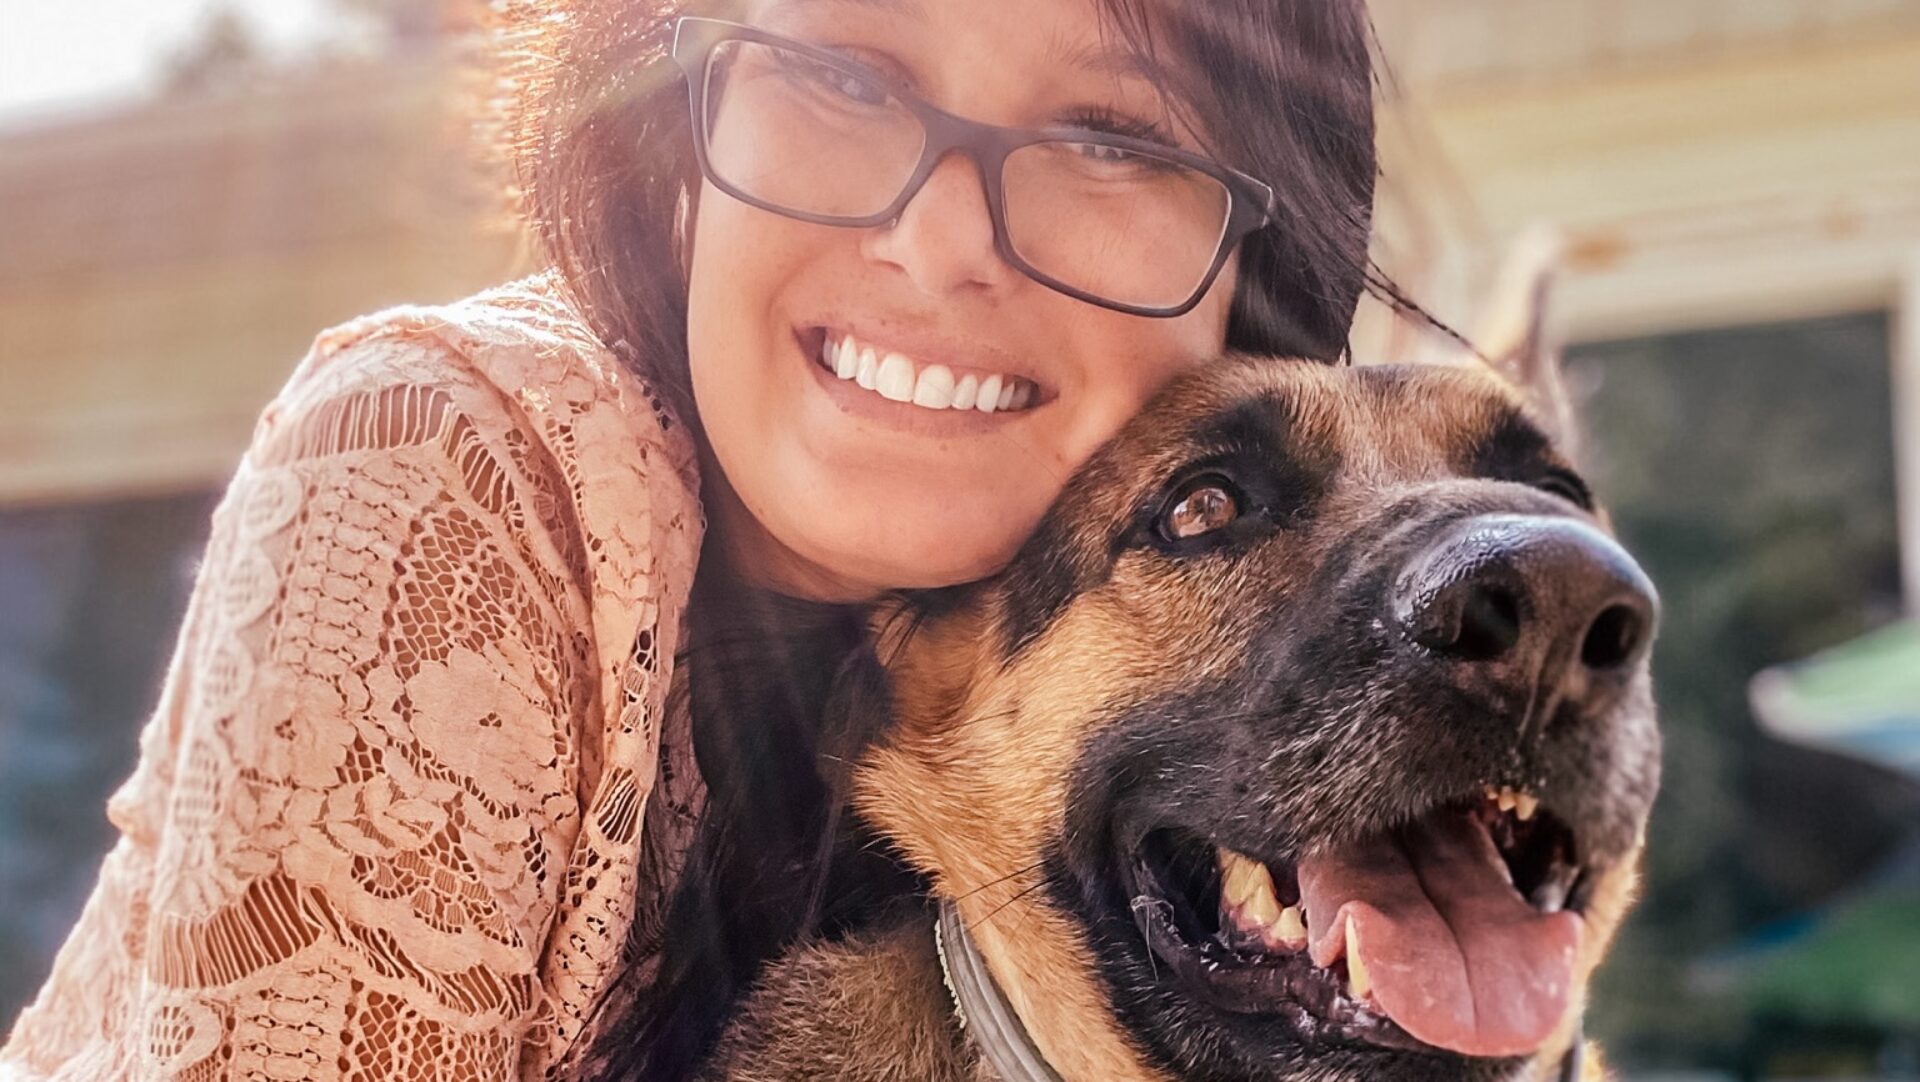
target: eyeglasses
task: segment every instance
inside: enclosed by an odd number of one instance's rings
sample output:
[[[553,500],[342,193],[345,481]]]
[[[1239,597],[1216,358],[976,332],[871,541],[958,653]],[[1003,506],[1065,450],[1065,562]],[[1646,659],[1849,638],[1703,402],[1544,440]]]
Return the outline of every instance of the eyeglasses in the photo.
[[[1105,308],[1150,317],[1178,317],[1198,304],[1239,241],[1271,220],[1275,196],[1268,184],[1189,152],[1145,139],[1073,127],[1024,129],[995,126],[956,117],[893,85],[873,70],[841,54],[737,23],[688,16],[677,19],[673,55],[688,79],[696,155],[705,178],[720,190],[750,205],[798,220],[835,226],[872,227],[897,219],[942,159],[955,150],[970,156],[982,175],[998,253],[1007,263],[1051,289]]]

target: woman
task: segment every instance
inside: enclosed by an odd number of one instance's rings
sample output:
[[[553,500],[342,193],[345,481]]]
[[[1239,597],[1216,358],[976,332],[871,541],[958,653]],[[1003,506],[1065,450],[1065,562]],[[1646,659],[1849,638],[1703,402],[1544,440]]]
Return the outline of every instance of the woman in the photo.
[[[527,0],[506,9],[526,187],[554,271],[453,307],[388,312],[324,334],[267,412],[223,505],[138,771],[110,806],[123,835],[47,986],[13,1031],[0,1065],[24,1077],[529,1078],[591,1070],[672,1074],[693,1060],[756,962],[790,938],[843,925],[887,878],[831,862],[837,763],[864,735],[819,732],[831,669],[860,644],[855,606],[885,591],[950,585],[993,572],[1023,541],[1070,471],[1174,374],[1227,347],[1336,361],[1364,282],[1374,167],[1368,39],[1361,0],[771,0],[690,8],[641,0]]]

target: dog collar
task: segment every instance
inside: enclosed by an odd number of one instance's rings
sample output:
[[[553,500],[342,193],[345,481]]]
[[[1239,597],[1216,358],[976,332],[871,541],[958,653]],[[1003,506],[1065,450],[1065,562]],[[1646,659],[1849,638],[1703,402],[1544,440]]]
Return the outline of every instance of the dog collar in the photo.
[[[934,929],[936,946],[946,986],[952,998],[961,1027],[968,1033],[993,1071],[1005,1082],[1063,1082],[1034,1043],[985,964],[954,904],[942,899]]]
[[[955,1005],[955,1012],[963,1030],[968,1031],[990,1067],[1005,1082],[1063,1082],[1034,1043],[987,968],[953,902],[942,899],[934,929],[936,948],[945,984]],[[1584,1066],[1584,1028],[1575,1024],[1572,1043],[1560,1066],[1556,1082],[1580,1082]]]

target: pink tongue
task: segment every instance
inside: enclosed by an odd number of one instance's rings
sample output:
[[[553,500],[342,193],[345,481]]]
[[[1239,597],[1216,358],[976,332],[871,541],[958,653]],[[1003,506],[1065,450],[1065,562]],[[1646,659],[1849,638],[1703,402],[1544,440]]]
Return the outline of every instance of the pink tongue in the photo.
[[[1299,879],[1309,928],[1311,957],[1318,966],[1329,966],[1345,953],[1345,926],[1350,920],[1358,933],[1360,953],[1378,1005],[1399,1026],[1420,1041],[1469,1056],[1522,1056],[1539,1050],[1568,1010],[1583,922],[1573,913],[1542,914],[1531,907],[1510,884],[1506,868],[1485,829],[1464,813],[1431,816],[1396,836],[1383,836],[1336,853],[1309,858],[1299,865]]]

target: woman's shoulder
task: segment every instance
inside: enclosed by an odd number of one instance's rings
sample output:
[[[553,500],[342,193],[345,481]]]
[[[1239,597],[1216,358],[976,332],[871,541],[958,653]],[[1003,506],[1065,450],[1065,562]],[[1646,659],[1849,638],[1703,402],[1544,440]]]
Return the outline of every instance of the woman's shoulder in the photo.
[[[254,446],[268,442],[269,428],[284,414],[307,412],[370,388],[408,389],[417,397],[438,394],[454,398],[463,414],[483,414],[537,439],[564,469],[584,465],[597,472],[601,456],[647,466],[654,482],[669,481],[690,496],[697,491],[697,461],[688,431],[657,389],[600,343],[550,273],[497,286],[455,302],[433,305],[401,305],[356,318],[321,332],[263,418]]]
[[[309,489],[321,479],[352,483],[349,491],[425,505],[446,498],[462,500],[510,531],[541,533],[547,546],[569,553],[573,577],[586,587],[598,634],[624,651],[637,604],[672,616],[684,602],[704,527],[693,439],[659,394],[597,341],[557,287],[544,276],[514,282],[447,305],[393,307],[323,331],[256,425],[242,471],[277,473],[292,469]]]

